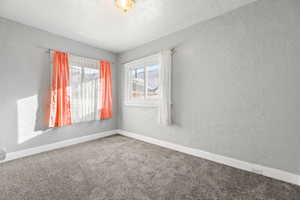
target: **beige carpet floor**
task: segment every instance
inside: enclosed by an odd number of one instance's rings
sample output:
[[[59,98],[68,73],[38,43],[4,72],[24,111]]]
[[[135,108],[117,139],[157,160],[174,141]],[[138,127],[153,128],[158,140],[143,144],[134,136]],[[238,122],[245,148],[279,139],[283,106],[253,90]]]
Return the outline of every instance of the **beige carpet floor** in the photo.
[[[0,164],[0,200],[127,200],[300,200],[300,187],[229,167],[157,146],[121,136],[112,136],[106,138],[65,148],[5,163]]]

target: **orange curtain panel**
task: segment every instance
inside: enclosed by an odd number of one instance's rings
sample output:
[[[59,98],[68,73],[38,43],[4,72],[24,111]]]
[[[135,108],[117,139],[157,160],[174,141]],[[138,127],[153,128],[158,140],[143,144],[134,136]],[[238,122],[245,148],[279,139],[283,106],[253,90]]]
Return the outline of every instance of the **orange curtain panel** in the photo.
[[[51,52],[52,56],[52,80],[51,89],[50,110],[49,123],[49,127],[59,127],[71,124],[71,119],[70,98],[69,75],[69,61],[68,54],[62,52],[54,51]]]
[[[112,118],[112,84],[111,69],[111,65],[109,62],[105,61],[100,61],[100,86],[101,90],[100,93],[101,97],[100,102],[101,102],[100,111],[100,119],[107,119]]]

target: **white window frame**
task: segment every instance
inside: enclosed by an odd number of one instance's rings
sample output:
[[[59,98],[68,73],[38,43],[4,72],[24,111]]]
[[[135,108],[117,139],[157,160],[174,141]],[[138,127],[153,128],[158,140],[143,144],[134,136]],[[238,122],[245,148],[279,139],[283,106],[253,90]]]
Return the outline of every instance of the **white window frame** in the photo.
[[[128,106],[136,106],[153,107],[157,107],[159,104],[161,98],[160,94],[159,97],[155,99],[147,98],[147,72],[146,67],[154,65],[157,65],[159,68],[159,87],[161,87],[160,84],[160,70],[161,72],[160,65],[159,56],[160,55],[157,54],[150,56],[139,59],[125,64],[125,71],[124,75],[125,85],[124,89],[125,93],[125,100],[124,104]],[[130,99],[130,94],[131,90],[130,89],[131,85],[129,73],[132,69],[136,69],[137,68],[144,68],[145,78],[145,97],[146,98],[137,100],[138,99]]]

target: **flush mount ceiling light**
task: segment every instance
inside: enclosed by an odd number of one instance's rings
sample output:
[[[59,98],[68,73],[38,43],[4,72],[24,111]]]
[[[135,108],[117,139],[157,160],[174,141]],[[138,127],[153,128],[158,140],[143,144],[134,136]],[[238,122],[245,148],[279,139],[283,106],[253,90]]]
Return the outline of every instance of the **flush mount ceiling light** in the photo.
[[[115,5],[124,12],[126,12],[130,9],[134,7],[135,1],[136,0],[115,0]]]

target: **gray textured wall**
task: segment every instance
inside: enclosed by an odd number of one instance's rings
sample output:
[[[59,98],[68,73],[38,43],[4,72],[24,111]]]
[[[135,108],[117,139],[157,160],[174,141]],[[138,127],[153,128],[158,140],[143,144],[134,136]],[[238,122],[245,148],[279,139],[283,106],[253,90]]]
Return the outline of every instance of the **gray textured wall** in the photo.
[[[177,47],[173,59],[172,92],[174,125],[169,127],[162,127],[157,124],[157,109],[125,106],[123,104],[123,94],[120,100],[120,110],[119,127],[129,131],[222,155],[300,174],[300,161],[299,157],[300,147],[300,96],[299,92],[300,78],[300,0],[264,0],[256,2],[227,14],[205,22],[129,51],[122,53],[119,58],[119,62],[123,63],[158,51],[164,48]],[[123,65],[120,64],[119,79],[119,91],[123,93]]]
[[[71,52],[84,56],[106,59],[113,62],[116,62],[116,55],[107,51],[95,48],[58,36],[0,18],[0,64],[1,68],[0,75],[0,148],[3,147],[7,148],[8,152],[29,148],[64,140],[113,129],[117,128],[117,118],[115,117],[111,120],[97,121],[87,123],[75,124],[71,126],[48,130],[45,126],[43,120],[46,104],[47,94],[50,84],[50,62],[49,55],[44,48],[49,48]],[[116,68],[113,64],[112,70],[113,72],[114,104],[114,108],[116,108]],[[114,109],[114,117],[116,114],[116,109]]]

